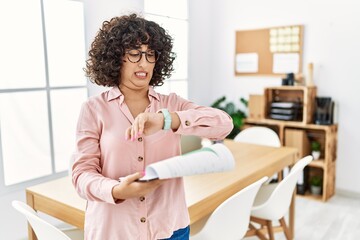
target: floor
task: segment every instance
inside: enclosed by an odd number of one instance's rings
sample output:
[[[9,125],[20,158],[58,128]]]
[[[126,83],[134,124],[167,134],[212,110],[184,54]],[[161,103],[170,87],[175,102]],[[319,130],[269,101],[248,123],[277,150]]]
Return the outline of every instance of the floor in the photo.
[[[351,198],[339,196],[334,196],[325,203],[319,201],[307,199],[302,197],[297,197],[296,202],[296,207],[295,236],[295,240],[360,240],[360,199]],[[275,240],[286,240],[285,236],[281,233],[277,233],[275,236]],[[253,237],[245,238],[245,240],[254,240],[259,238]]]

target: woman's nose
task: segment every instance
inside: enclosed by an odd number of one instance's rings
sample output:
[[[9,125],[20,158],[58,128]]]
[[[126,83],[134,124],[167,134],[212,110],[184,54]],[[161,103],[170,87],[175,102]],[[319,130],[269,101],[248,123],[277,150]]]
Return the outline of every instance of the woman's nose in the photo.
[[[146,59],[146,52],[142,52],[141,55],[142,53],[140,61],[138,62],[139,66],[145,66],[149,63],[148,62]]]

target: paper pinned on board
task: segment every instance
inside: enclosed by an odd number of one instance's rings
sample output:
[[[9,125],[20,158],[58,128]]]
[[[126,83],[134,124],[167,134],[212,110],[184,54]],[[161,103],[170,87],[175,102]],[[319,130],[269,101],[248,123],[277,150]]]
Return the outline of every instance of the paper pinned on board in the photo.
[[[258,54],[256,53],[240,53],[236,54],[236,72],[241,73],[257,73],[258,71],[258,67],[259,63]]]

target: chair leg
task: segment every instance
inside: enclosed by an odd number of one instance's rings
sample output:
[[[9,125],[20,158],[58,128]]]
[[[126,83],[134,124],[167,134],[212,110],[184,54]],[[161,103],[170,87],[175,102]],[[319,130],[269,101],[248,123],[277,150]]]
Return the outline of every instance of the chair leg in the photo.
[[[270,240],[274,240],[274,234],[272,226],[272,221],[270,220],[268,220],[266,221],[268,230],[269,238]]]
[[[282,225],[283,230],[287,240],[292,240],[292,237],[290,232],[286,224],[284,217],[283,217],[279,220],[281,227]]]
[[[250,223],[249,224],[250,231],[249,229],[245,236],[246,237],[252,236],[256,235],[259,239],[264,240],[269,240],[265,237],[266,236],[262,234],[260,230],[255,227],[255,226]]]
[[[261,239],[262,240],[267,240],[267,239],[264,234],[263,230],[266,228],[270,240],[274,240],[274,229],[272,225],[272,221],[258,218],[252,216],[250,221],[257,223],[261,225],[260,229],[256,228],[255,226],[250,223],[249,225],[249,229],[246,235],[246,237],[255,235]],[[285,219],[283,216],[279,221],[281,228],[285,235],[287,240],[291,240],[293,239],[289,229],[286,224]],[[276,231],[280,230],[278,225],[278,227],[276,227]]]

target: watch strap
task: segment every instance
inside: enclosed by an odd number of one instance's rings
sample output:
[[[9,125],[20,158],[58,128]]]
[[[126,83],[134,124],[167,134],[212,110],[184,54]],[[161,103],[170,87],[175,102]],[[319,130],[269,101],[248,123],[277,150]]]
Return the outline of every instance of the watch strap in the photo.
[[[164,117],[164,121],[163,130],[167,130],[171,129],[171,127],[172,119],[170,114],[168,110],[169,109],[161,109],[157,112],[161,112],[162,113]]]

